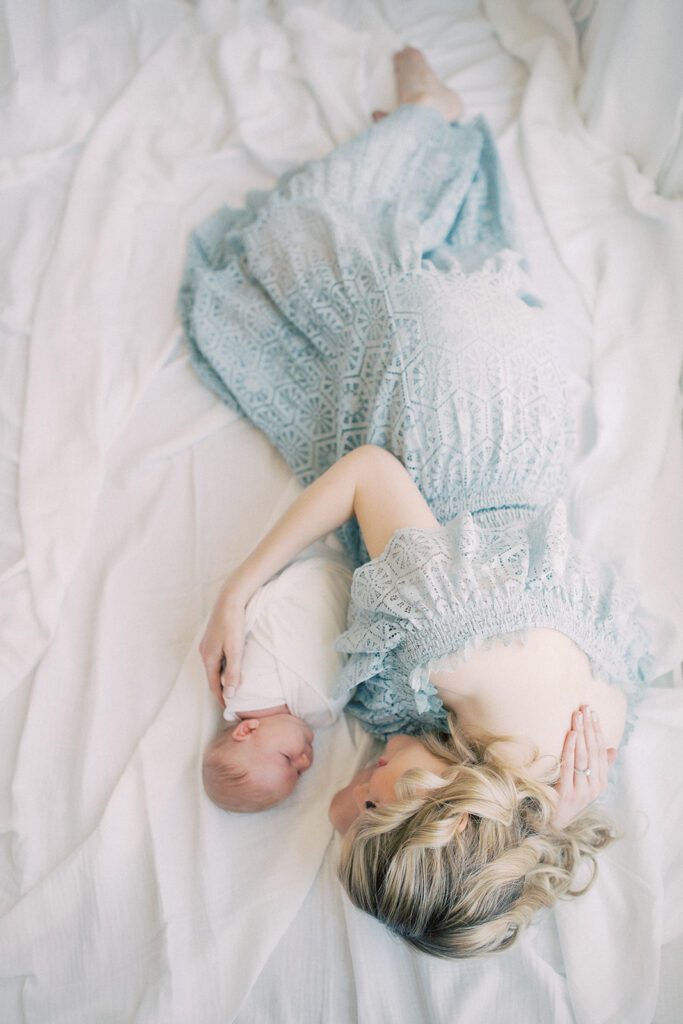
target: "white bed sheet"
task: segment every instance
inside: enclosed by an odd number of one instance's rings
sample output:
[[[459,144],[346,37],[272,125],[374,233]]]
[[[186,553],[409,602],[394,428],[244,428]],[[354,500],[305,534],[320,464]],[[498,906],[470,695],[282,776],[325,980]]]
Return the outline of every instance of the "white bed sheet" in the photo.
[[[263,815],[235,819],[216,810],[201,796],[200,747],[220,721],[203,680],[196,644],[220,581],[298,489],[285,465],[261,435],[223,407],[195,380],[180,341],[174,303],[188,230],[207,213],[306,158],[322,154],[366,125],[371,108],[393,104],[389,53],[405,41],[424,46],[438,70],[461,90],[470,113],[485,112],[498,138],[518,208],[521,233],[540,287],[566,324],[561,340],[582,409],[582,453],[571,491],[573,523],[587,544],[637,578],[657,620],[661,672],[681,661],[683,564],[679,374],[683,227],[681,204],[658,195],[630,161],[584,131],[573,101],[581,76],[573,25],[560,2],[534,7],[490,0],[483,15],[474,1],[330,3],[111,3],[64,40],[40,63],[23,69],[4,108],[6,151],[0,164],[3,228],[3,403],[2,670],[0,733],[0,1015],[4,1021],[411,1021],[521,1019],[599,1022],[650,1022],[657,1002],[661,947],[683,933],[681,868],[683,693],[652,691],[609,800],[626,837],[602,858],[600,882],[586,898],[557,908],[508,953],[478,963],[440,964],[410,953],[345,903],[333,879],[334,849],[325,813],[330,795],[367,756],[369,742],[344,723],[318,738],[316,763],[290,804]]]

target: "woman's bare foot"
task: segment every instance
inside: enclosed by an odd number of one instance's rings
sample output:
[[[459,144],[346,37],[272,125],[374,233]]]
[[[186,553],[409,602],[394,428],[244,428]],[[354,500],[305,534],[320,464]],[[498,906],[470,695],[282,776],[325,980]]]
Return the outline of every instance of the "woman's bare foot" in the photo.
[[[450,122],[459,120],[463,111],[462,103],[458,94],[443,84],[437,77],[427,62],[421,51],[413,47],[408,46],[393,56],[397,85],[399,104],[408,104],[423,105],[435,108]]]

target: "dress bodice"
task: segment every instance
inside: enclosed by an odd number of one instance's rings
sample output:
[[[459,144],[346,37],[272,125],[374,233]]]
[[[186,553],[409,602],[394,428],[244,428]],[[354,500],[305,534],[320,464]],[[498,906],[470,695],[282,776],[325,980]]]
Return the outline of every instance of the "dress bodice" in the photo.
[[[465,658],[490,638],[505,638],[527,629],[552,628],[570,638],[588,656],[593,674],[622,688],[628,699],[627,730],[632,723],[648,670],[647,635],[638,611],[636,592],[610,567],[594,563],[569,532],[565,505],[559,500],[539,509],[501,509],[477,514],[463,513],[438,530],[402,529],[393,535],[382,554],[356,571],[352,585],[348,627],[338,642],[339,649],[351,655],[342,672],[341,687],[349,688],[360,685],[348,708],[371,731],[383,736],[398,732],[416,733],[444,727],[447,714],[429,675],[435,662],[449,653]]]

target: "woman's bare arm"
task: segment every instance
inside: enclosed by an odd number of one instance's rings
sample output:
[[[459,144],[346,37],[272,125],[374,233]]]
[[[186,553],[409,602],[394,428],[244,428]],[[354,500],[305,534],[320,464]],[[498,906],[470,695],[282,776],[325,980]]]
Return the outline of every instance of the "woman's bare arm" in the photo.
[[[200,648],[211,689],[222,705],[221,669],[225,686],[237,686],[244,639],[244,607],[255,591],[314,541],[336,529],[355,515],[371,558],[380,554],[395,531],[401,527],[436,528],[438,523],[422,495],[399,460],[379,446],[364,445],[345,455],[301,494],[225,583],[216,602]]]

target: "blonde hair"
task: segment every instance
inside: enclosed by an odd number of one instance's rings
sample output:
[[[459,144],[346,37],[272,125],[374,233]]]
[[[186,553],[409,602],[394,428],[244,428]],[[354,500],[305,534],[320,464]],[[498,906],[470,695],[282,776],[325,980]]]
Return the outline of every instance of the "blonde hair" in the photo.
[[[510,742],[510,737],[497,737],[470,728],[465,735],[452,714],[449,718],[450,736],[420,735],[426,749],[453,765],[442,776],[420,769],[408,771],[396,785],[399,800],[363,813],[346,833],[338,875],[353,904],[372,915],[421,951],[443,958],[466,958],[508,948],[540,908],[550,906],[560,897],[580,896],[594,881],[597,871],[595,853],[616,838],[608,821],[595,811],[585,811],[561,831],[551,824],[555,806],[547,788],[558,772],[557,765],[541,782],[531,777],[528,771],[505,762],[491,750],[493,742]],[[581,889],[571,889],[575,873],[584,861],[591,867],[590,877]]]

